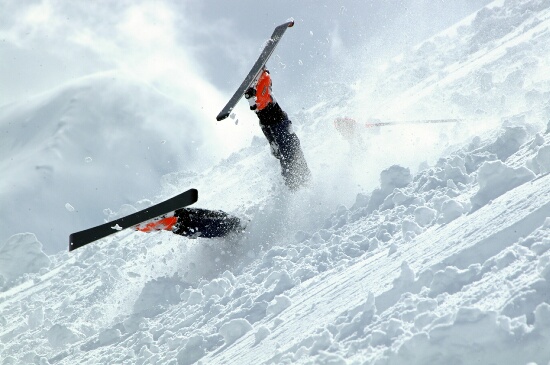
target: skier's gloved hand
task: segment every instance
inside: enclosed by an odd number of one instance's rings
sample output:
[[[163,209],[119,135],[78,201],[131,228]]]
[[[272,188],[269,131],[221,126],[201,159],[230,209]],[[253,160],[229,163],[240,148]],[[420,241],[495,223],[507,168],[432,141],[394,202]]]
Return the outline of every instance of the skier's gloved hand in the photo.
[[[255,110],[257,109],[256,100],[255,95],[256,97],[256,89],[253,87],[251,87],[246,90],[244,95],[247,100],[248,100],[249,104],[251,110]]]

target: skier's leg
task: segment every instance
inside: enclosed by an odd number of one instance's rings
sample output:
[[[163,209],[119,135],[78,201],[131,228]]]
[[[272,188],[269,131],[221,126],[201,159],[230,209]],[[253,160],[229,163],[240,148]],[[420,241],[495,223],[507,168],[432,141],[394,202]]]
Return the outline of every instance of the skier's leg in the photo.
[[[280,161],[282,172],[286,184],[290,189],[295,189],[305,184],[310,179],[310,172],[301,149],[299,139],[292,130],[292,124],[287,115],[281,108],[271,93],[272,82],[268,71],[264,70],[254,88],[250,88],[244,95],[249,101],[251,109],[255,111],[260,121],[260,125],[265,136],[270,144],[273,155]]]
[[[270,145],[270,147],[272,155],[278,159],[282,158],[281,157],[279,152],[279,148],[277,144],[275,133],[271,125],[264,125],[260,122],[260,126],[263,133],[267,140]]]
[[[290,120],[286,119],[278,123],[270,125],[264,125],[260,123],[262,129],[271,146],[272,153],[280,162],[281,168],[281,172],[287,186],[292,189],[296,189],[308,182],[311,175],[301,148],[299,140],[297,136],[292,130],[292,124]]]
[[[175,233],[184,236],[193,237],[204,237],[209,238],[226,236],[228,233],[240,231],[242,228],[240,219],[218,210],[210,210],[195,208],[184,208],[176,210],[175,215],[179,220],[172,230]]]

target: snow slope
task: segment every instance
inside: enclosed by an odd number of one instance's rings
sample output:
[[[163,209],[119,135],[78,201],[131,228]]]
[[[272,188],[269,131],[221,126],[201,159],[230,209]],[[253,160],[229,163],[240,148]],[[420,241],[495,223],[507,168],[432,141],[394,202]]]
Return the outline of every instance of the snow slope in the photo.
[[[292,115],[315,179],[310,187],[292,195],[284,189],[276,164],[263,140],[254,138],[251,145],[205,171],[172,172],[161,179],[165,198],[192,186],[199,189],[199,206],[226,210],[251,220],[244,236],[225,240],[189,240],[163,231],[153,234],[123,232],[72,252],[46,256],[33,234],[17,234],[0,244],[0,257],[17,257],[21,266],[0,269],[0,357],[4,364],[32,363],[225,364],[548,364],[550,360],[550,140],[548,129],[550,89],[545,65],[550,54],[550,4],[545,1],[497,1],[455,27],[402,56],[375,82],[370,99],[361,88],[332,85],[317,103]],[[470,119],[457,125],[400,126],[358,136],[358,142],[349,147],[331,128],[332,117],[367,113],[361,100],[384,105],[377,115],[415,119],[447,110]]]

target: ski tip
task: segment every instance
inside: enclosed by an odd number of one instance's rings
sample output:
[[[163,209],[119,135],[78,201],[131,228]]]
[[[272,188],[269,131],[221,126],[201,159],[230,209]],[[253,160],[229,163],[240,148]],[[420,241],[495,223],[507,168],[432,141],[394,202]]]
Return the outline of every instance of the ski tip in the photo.
[[[217,118],[216,116],[217,121],[220,121],[225,119],[231,114],[228,112],[226,113],[222,113],[218,114]]]
[[[291,18],[288,23],[288,27],[293,27],[295,23],[294,19]]]

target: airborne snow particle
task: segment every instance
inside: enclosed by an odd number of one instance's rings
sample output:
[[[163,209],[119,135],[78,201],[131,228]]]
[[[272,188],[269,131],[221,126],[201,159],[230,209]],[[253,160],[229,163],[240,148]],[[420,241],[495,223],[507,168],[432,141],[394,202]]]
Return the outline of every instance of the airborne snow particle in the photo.
[[[92,162],[92,158],[88,156],[89,157],[85,157],[85,159],[84,159],[86,163],[91,163]]]
[[[70,203],[66,203],[65,205],[65,209],[66,207],[67,211],[72,212],[76,211],[75,210],[75,209]]]

